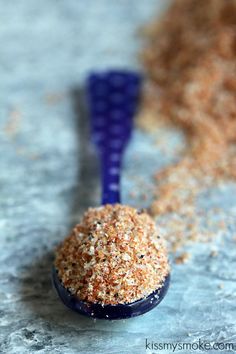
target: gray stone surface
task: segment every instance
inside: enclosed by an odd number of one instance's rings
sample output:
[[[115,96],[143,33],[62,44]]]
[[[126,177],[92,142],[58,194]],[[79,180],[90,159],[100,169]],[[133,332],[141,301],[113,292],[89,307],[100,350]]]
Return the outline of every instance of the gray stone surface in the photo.
[[[211,214],[213,218],[227,221],[227,231],[218,235],[216,243],[219,250],[219,257],[213,258],[209,257],[211,246],[207,244],[191,247],[192,258],[187,265],[173,266],[171,287],[165,300],[154,310],[142,317],[120,322],[93,321],[70,312],[62,305],[51,287],[50,272],[54,247],[64,237],[86,208],[99,203],[99,182],[95,160],[87,143],[86,127],[78,111],[77,90],[81,85],[88,71],[95,68],[116,67],[137,67],[136,53],[140,43],[134,32],[159,9],[166,4],[166,0],[119,0],[115,1],[49,0],[34,1],[30,0],[8,1],[0,0],[1,15],[0,34],[1,49],[0,62],[0,145],[1,149],[0,170],[0,352],[17,354],[32,353],[80,353],[89,354],[96,353],[123,354],[162,353],[158,351],[145,349],[145,338],[154,342],[196,342],[200,339],[215,342],[236,342],[235,306],[236,294],[236,275],[235,242],[231,239],[236,233],[236,221],[235,184],[222,185],[203,194],[199,201],[199,208],[207,212],[215,206],[223,205],[225,211],[218,215]],[[160,139],[172,142],[164,155],[155,142],[158,136],[152,136],[136,131],[125,159],[123,186],[123,201],[140,207],[148,203],[140,197],[139,189],[148,192],[152,174],[156,168],[166,165],[176,157],[175,148],[183,143],[178,133],[164,131]],[[137,189],[137,197],[131,200],[129,191]],[[185,350],[181,353],[193,353],[197,351]],[[162,352],[172,353],[171,349]],[[218,288],[224,282],[224,288]]]

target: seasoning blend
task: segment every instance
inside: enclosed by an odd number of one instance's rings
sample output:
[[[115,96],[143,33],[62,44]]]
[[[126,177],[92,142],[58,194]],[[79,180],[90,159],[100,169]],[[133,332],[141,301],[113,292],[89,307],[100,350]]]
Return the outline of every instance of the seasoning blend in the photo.
[[[112,205],[108,204],[97,208],[90,208],[85,214],[80,224],[76,225],[72,232],[59,247],[56,254],[55,266],[62,284],[75,296],[84,301],[106,305],[113,305],[130,303],[146,297],[156,290],[161,288],[170,270],[165,247],[162,240],[159,236],[152,218],[145,212],[137,210],[131,207],[119,204]]]
[[[147,27],[144,34],[146,43],[142,56],[145,71],[147,74],[146,87],[144,91],[143,109],[139,117],[139,125],[147,130],[152,129],[161,125],[173,125],[184,132],[186,139],[186,146],[180,159],[166,168],[157,171],[155,178],[156,184],[156,191],[153,195],[153,202],[150,208],[153,215],[159,216],[159,226],[165,228],[167,237],[171,250],[175,251],[183,246],[189,241],[205,241],[212,238],[211,225],[203,229],[201,216],[197,216],[196,197],[205,190],[226,179],[235,180],[236,176],[236,24],[236,0],[175,0],[162,18],[157,18]],[[167,218],[161,226],[160,215]],[[207,219],[213,219],[210,215]]]

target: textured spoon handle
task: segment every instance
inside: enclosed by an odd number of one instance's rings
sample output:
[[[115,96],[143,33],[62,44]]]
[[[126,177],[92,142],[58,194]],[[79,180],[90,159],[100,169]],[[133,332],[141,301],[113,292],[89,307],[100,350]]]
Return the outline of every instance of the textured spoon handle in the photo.
[[[125,71],[109,71],[100,73],[94,73],[89,76],[87,88],[91,121],[91,132],[92,140],[97,148],[100,158],[101,164],[102,186],[102,204],[108,204],[120,203],[120,178],[122,158],[124,149],[129,140],[131,134],[133,123],[133,118],[136,111],[140,92],[140,87],[141,79],[139,75],[133,72]]]

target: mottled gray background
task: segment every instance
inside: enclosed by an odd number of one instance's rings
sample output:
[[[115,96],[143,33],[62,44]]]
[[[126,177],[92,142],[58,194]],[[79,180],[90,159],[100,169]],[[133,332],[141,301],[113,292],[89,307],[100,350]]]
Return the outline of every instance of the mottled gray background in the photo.
[[[84,353],[135,354],[161,352],[145,349],[145,339],[156,342],[175,342],[180,341],[195,342],[200,339],[212,342],[236,342],[235,325],[236,276],[235,243],[232,238],[236,233],[236,205],[235,196],[236,188],[234,184],[222,185],[205,193],[199,200],[199,209],[208,210],[223,204],[224,210],[219,217],[227,222],[228,229],[217,237],[218,258],[209,257],[212,245],[204,244],[189,248],[193,255],[188,265],[173,266],[171,287],[167,296],[160,306],[142,317],[118,322],[95,321],[75,315],[62,305],[51,287],[50,270],[54,247],[65,236],[87,206],[99,204],[99,180],[96,176],[97,167],[87,143],[86,127],[78,113],[77,92],[89,70],[96,68],[117,67],[138,67],[136,56],[140,43],[136,30],[166,4],[166,0],[98,0],[39,0],[0,0],[0,191],[0,352],[17,354],[32,353]],[[125,158],[123,185],[123,201],[140,207],[148,203],[142,201],[140,190],[148,193],[153,172],[175,159],[177,149],[182,143],[178,133],[163,131],[161,140],[170,142],[164,155],[156,143],[158,136],[145,134],[137,130]],[[136,198],[131,198],[130,191],[136,191]]]

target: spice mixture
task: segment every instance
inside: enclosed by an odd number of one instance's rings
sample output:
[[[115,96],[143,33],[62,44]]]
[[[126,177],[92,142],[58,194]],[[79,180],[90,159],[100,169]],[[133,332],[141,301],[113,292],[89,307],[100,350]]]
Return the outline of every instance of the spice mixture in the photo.
[[[76,225],[72,232],[59,247],[56,255],[55,266],[63,285],[73,294],[86,301],[95,303],[108,304],[129,303],[149,295],[155,290],[162,287],[165,278],[169,272],[169,268],[166,251],[162,241],[158,235],[155,225],[151,217],[142,211],[138,211],[131,207],[116,204],[95,208],[90,208],[85,214],[80,224]]]
[[[142,54],[142,59],[147,75],[147,80],[144,92],[143,108],[138,118],[138,122],[141,127],[148,130],[158,127],[162,124],[171,124],[180,129],[185,133],[187,143],[186,148],[178,162],[156,173],[156,191],[154,195],[154,200],[150,208],[152,214],[158,217],[168,215],[164,222],[167,238],[171,245],[171,249],[175,251],[187,241],[201,238],[205,240],[210,236],[207,231],[199,230],[199,220],[195,206],[196,197],[205,189],[214,185],[224,178],[231,179],[236,179],[236,26],[236,0],[178,0],[173,2],[163,18],[155,20],[144,30],[144,37],[146,44]]]

